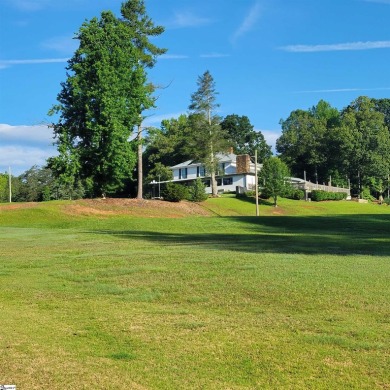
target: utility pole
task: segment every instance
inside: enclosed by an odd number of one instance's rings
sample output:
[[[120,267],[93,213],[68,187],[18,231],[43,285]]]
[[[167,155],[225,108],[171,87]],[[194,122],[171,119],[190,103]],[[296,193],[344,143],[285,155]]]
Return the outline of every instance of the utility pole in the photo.
[[[142,199],[143,197],[143,166],[142,157],[143,153],[142,148],[142,122],[138,127],[137,139],[138,143],[138,184],[137,199]]]
[[[12,200],[12,187],[11,172],[11,168],[9,165],[9,201],[11,204]]]
[[[255,151],[255,191],[256,209],[256,216],[259,216],[259,212],[258,195],[258,179],[257,162],[257,148]]]

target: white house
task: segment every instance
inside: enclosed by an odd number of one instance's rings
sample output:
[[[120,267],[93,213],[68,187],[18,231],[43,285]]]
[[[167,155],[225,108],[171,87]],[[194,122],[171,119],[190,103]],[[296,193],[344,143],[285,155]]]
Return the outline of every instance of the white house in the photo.
[[[231,152],[226,154],[217,154],[216,158],[219,164],[219,169],[216,176],[218,189],[218,193],[229,192],[235,192],[237,191],[244,192],[255,189],[255,164],[251,160],[249,155],[236,155]],[[173,182],[178,183],[189,183],[198,178],[202,179],[206,186],[206,193],[212,193],[211,188],[210,177],[207,173],[204,165],[194,160],[189,160],[169,168],[173,171]],[[263,165],[258,164],[258,172]]]

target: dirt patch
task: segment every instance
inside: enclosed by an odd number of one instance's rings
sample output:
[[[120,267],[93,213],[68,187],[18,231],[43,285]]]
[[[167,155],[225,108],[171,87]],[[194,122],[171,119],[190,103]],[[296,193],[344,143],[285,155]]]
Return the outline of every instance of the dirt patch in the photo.
[[[124,199],[109,198],[105,199],[89,199],[79,200],[63,206],[63,211],[68,214],[88,216],[91,215],[107,217],[114,215],[129,215],[137,217],[147,217],[151,218],[162,217],[178,218],[190,215],[209,216],[211,213],[199,204],[190,202],[183,201],[175,203],[158,200],[132,199]]]
[[[0,210],[14,210],[21,209],[34,208],[38,206],[40,204],[37,202],[29,202],[27,203],[14,203],[4,204],[0,204]]]

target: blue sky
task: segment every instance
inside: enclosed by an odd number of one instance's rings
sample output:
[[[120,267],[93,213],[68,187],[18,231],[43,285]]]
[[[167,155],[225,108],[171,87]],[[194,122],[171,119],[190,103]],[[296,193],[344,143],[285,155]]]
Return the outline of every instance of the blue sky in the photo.
[[[155,22],[166,27],[165,33],[155,40],[155,44],[168,49],[167,54],[159,59],[155,68],[149,72],[150,81],[166,88],[158,90],[157,108],[149,113],[147,125],[159,126],[161,119],[174,117],[187,111],[191,94],[195,91],[197,78],[207,70],[213,75],[218,92],[219,113],[222,117],[230,114],[247,115],[257,131],[262,131],[269,143],[273,145],[280,134],[279,121],[288,117],[292,110],[312,107],[322,98],[340,110],[360,95],[378,98],[390,96],[390,28],[390,0],[145,0],[148,13]],[[46,158],[55,154],[51,131],[46,127],[50,120],[46,113],[56,101],[61,82],[66,80],[65,65],[76,48],[77,41],[72,38],[83,22],[108,9],[119,13],[121,0],[0,0],[0,173],[10,168],[17,175],[34,165],[44,164]]]

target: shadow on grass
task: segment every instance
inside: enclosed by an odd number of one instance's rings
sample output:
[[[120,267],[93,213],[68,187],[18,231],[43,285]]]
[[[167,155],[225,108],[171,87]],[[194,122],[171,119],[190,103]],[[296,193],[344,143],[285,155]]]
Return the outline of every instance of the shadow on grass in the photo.
[[[295,217],[222,217],[224,227],[211,223],[209,231],[207,231],[208,218],[204,220],[206,232],[199,233],[159,231],[107,230],[93,232],[100,234],[109,234],[125,239],[147,240],[155,245],[193,246],[216,250],[224,250],[253,253],[289,253],[351,255],[357,254],[381,256],[390,256],[390,215],[346,215],[342,216],[322,217],[315,216]],[[232,227],[228,233],[224,233],[230,222]]]
[[[270,200],[266,199],[259,198],[258,202],[259,204],[259,206],[274,206],[274,202]],[[248,197],[245,196],[237,198],[241,201],[255,205],[256,202],[255,197]]]

